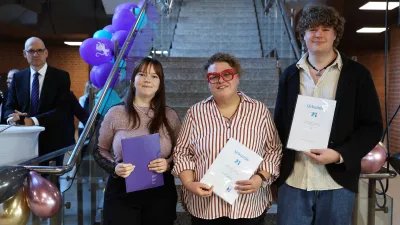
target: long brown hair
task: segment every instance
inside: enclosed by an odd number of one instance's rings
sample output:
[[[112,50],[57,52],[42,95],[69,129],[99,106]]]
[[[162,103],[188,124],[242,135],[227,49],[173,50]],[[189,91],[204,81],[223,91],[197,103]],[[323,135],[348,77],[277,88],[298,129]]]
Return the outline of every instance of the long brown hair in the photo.
[[[152,99],[150,103],[150,107],[154,112],[154,116],[147,125],[151,134],[157,133],[161,129],[162,125],[164,125],[171,139],[172,144],[172,148],[174,147],[176,142],[174,133],[167,119],[166,112],[166,100],[165,93],[164,74],[162,64],[157,60],[149,57],[145,57],[137,63],[133,71],[132,76],[130,83],[130,87],[125,101],[125,109],[129,116],[129,125],[132,119],[132,129],[138,128],[140,125],[140,119],[137,110],[133,107],[133,102],[135,98],[136,88],[134,87],[135,77],[139,72],[145,72],[149,67],[153,66],[154,69],[160,80],[159,88]]]

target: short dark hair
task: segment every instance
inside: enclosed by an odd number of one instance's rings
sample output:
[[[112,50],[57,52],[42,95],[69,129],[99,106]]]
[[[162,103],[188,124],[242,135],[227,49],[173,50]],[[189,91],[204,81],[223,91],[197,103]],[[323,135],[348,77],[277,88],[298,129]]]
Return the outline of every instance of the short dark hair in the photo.
[[[344,30],[345,19],[341,16],[339,14],[334,8],[324,5],[315,5],[304,8],[300,18],[297,25],[297,31],[299,34],[299,39],[304,45],[304,36],[307,29],[319,26],[321,25],[333,28],[336,34],[336,38],[333,44],[335,48],[338,46],[341,38],[342,38]]]
[[[242,72],[242,69],[239,60],[234,56],[228,53],[224,53],[218,52],[213,55],[208,59],[206,64],[204,66],[204,70],[207,71],[210,65],[211,65],[217,62],[225,62],[229,64],[240,76]]]

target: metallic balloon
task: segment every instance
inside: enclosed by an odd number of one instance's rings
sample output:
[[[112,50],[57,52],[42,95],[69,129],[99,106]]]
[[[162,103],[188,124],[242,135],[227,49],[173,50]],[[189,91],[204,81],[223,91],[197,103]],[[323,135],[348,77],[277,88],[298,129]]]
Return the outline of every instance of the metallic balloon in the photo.
[[[387,152],[386,147],[382,144],[384,143],[379,142],[367,155],[362,158],[361,165],[361,169],[362,173],[366,173],[367,174],[371,173],[375,173],[380,170],[385,163],[387,159]]]
[[[30,213],[26,198],[26,187],[23,186],[18,190],[16,194],[2,203],[0,205],[0,224],[3,225],[25,225],[29,219]]]
[[[30,171],[21,166],[4,166],[0,167],[0,203],[8,199],[12,196],[16,194],[23,184],[29,172]]]
[[[44,218],[49,218],[53,216],[60,211],[62,204],[62,198],[57,186],[45,179],[37,173],[30,170],[28,178],[28,190],[27,195],[28,205],[32,212],[37,216]]]

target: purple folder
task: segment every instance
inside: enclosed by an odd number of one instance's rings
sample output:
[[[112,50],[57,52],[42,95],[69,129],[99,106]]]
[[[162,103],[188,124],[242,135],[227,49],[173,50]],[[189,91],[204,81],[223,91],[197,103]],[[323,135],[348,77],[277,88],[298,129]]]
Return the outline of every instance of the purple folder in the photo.
[[[160,138],[159,134],[154,134],[152,135],[148,135],[131,138],[123,139],[121,140],[122,144],[123,163],[132,163],[135,167],[134,171],[125,179],[126,183],[126,192],[132,192],[156,187],[164,185],[163,174],[159,174],[149,170],[147,165],[153,160],[161,157],[160,144]]]

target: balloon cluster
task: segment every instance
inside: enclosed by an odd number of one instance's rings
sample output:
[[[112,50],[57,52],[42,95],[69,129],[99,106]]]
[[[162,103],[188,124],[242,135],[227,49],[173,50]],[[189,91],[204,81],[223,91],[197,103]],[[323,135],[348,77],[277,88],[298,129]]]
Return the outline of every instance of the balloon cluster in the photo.
[[[21,166],[4,166],[0,168],[0,225],[25,225],[29,218],[31,212],[37,216],[44,218],[49,218],[53,216],[58,212],[59,212],[62,206],[62,197],[57,187],[52,183],[45,179],[34,171],[30,171]],[[24,184],[26,177],[27,179],[27,184]]]
[[[104,85],[112,69],[114,62],[113,60],[127,39],[129,32],[137,21],[143,3],[142,2],[137,5],[133,3],[124,3],[117,6],[112,19],[112,24],[106,26],[101,30],[96,31],[93,36],[93,38],[89,38],[83,41],[79,49],[81,58],[87,63],[93,66],[90,72],[90,80],[96,88],[103,88]],[[145,13],[139,20],[137,29],[141,30],[147,25],[147,16]],[[116,74],[121,74],[121,77],[126,77],[125,61],[123,59]],[[123,54],[125,59],[126,58],[133,44],[133,38]],[[120,82],[117,75],[111,84],[112,87]],[[118,49],[114,49],[114,43],[118,41]]]

